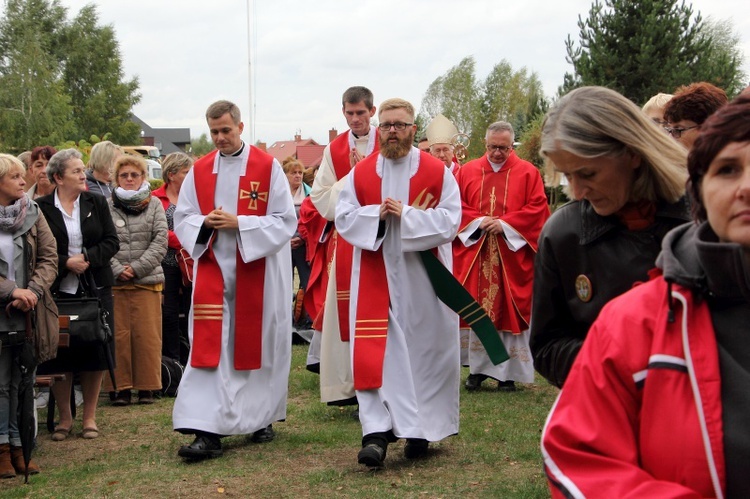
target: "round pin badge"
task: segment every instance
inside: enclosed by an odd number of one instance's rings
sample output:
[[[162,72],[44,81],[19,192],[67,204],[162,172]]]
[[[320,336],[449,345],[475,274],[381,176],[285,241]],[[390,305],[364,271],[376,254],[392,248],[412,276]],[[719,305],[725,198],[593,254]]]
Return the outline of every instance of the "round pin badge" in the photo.
[[[121,228],[125,226],[125,221],[121,219],[119,219],[115,221],[115,224],[116,226]]]
[[[576,278],[575,285],[576,293],[578,297],[581,301],[586,303],[590,301],[592,297],[593,293],[592,286],[590,279],[585,275],[581,274]]]

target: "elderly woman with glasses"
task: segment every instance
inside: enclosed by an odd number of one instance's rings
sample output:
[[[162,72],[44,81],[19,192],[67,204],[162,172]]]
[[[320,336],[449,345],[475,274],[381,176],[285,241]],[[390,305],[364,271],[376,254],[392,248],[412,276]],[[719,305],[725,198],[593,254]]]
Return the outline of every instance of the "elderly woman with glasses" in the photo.
[[[535,258],[530,343],[536,370],[555,386],[562,387],[592,323],[606,303],[639,282],[646,281],[658,254],[661,240],[669,230],[689,220],[684,197],[686,150],[665,134],[633,103],[618,93],[602,87],[581,87],[561,98],[546,116],[542,129],[541,152],[546,157],[549,168],[564,175],[569,184],[569,193],[574,200],[557,210],[546,223],[539,238],[538,252]]]
[[[740,96],[705,120],[688,158],[689,188],[695,222],[680,226],[665,236],[657,264],[662,274],[609,303],[597,318],[545,427],[542,447],[549,484],[554,497],[750,497],[750,390],[750,343],[747,339],[750,304],[750,124],[750,96]]]
[[[111,261],[115,282],[113,289],[115,309],[115,340],[116,362],[115,376],[119,392],[114,393],[111,384],[106,380],[113,406],[124,406],[131,404],[131,389],[138,389],[139,404],[150,404],[154,402],[153,391],[161,389],[161,293],[163,289],[164,277],[161,263],[167,251],[168,227],[165,212],[159,199],[151,196],[150,186],[146,178],[147,167],[144,159],[139,156],[124,154],[116,160],[113,174],[116,186],[110,201],[110,209],[120,243],[120,249]]]

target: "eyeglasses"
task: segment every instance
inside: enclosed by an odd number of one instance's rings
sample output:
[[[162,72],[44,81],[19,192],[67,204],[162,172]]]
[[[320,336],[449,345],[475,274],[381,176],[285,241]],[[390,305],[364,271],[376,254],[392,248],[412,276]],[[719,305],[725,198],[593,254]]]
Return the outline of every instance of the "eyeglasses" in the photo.
[[[402,123],[399,122],[395,123],[382,123],[377,126],[382,131],[386,132],[393,128],[397,131],[402,131],[409,127],[413,125],[413,123]]]
[[[513,149],[513,147],[511,146],[505,146],[489,145],[490,144],[486,145],[486,150],[489,152],[493,152],[498,151],[503,153],[507,153]]]
[[[701,125],[697,125],[693,126],[684,128],[678,128],[666,126],[664,128],[671,136],[677,139],[679,139],[681,136],[683,132],[693,129],[697,128]]]
[[[126,172],[124,173],[120,173],[118,176],[119,178],[124,180],[130,178],[137,179],[141,177],[143,173],[130,172]]]

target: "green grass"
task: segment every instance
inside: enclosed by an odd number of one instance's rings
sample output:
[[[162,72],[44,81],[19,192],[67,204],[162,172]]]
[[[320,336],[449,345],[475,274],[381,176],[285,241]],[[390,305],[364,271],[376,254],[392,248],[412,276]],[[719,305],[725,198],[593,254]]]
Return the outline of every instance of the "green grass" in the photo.
[[[75,435],[62,442],[51,442],[46,429],[40,427],[35,457],[43,472],[32,477],[28,486],[19,478],[0,481],[0,496],[5,498],[150,497],[206,498],[211,497],[270,497],[293,498],[319,496],[328,497],[507,497],[530,498],[549,496],[542,470],[539,442],[542,425],[558,391],[539,379],[535,385],[525,385],[516,393],[495,392],[493,381],[486,381],[484,389],[470,394],[462,389],[460,434],[432,445],[428,459],[412,461],[403,458],[403,441],[389,446],[385,470],[369,472],[355,462],[362,434],[359,423],[351,417],[351,407],[330,407],[318,401],[318,376],[305,370],[306,346],[294,346],[286,422],[274,424],[278,437],[269,444],[253,444],[238,436],[223,439],[225,453],[222,458],[188,465],[175,455],[179,446],[189,442],[191,438],[173,432],[171,426],[172,399],[162,399],[152,406],[111,407],[102,397],[98,414],[101,437],[90,441],[80,438],[80,416],[74,427]]]

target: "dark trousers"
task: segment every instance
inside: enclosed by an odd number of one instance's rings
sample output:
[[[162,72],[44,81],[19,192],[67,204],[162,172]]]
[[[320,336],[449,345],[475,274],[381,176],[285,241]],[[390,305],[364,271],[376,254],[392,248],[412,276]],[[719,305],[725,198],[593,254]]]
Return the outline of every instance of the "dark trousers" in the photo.
[[[296,268],[299,275],[300,285],[300,289],[306,290],[311,270],[309,265],[306,260],[306,244],[291,250],[292,258],[292,265],[293,269]]]
[[[165,278],[163,293],[162,316],[162,355],[180,361],[180,314],[182,302],[189,291],[182,286],[182,276],[179,268],[165,265],[163,267]]]

